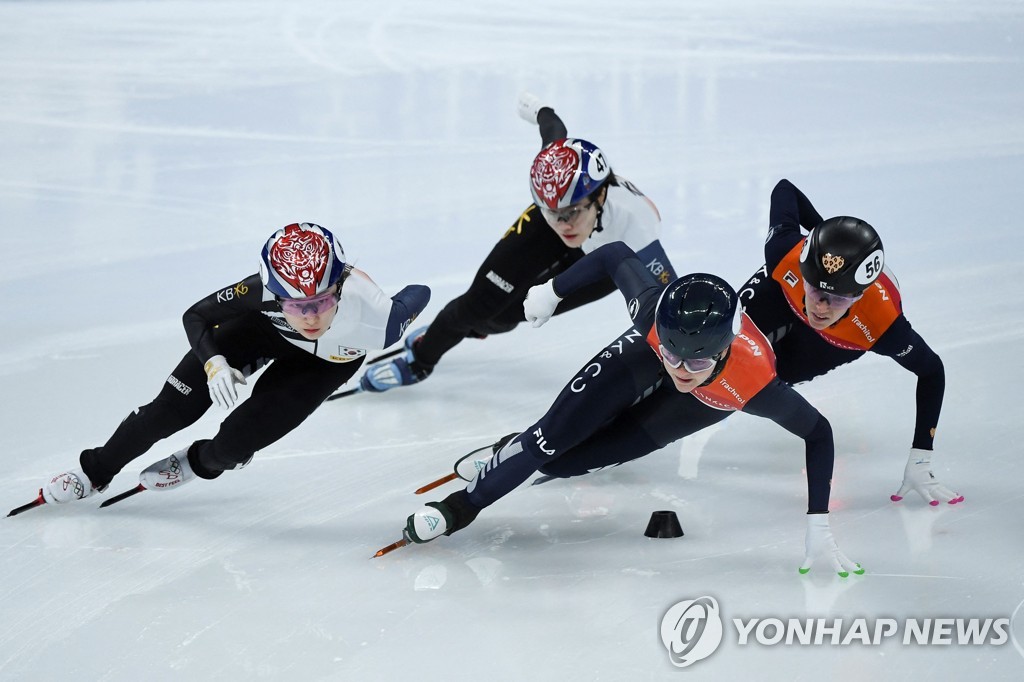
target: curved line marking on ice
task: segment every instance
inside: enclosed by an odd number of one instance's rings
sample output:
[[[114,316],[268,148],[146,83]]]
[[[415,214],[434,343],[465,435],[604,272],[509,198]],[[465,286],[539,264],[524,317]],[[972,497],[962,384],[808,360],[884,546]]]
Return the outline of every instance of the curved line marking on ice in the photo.
[[[1016,637],[1014,631],[1014,622],[1018,613],[1024,604],[1024,600],[1022,600],[1014,610],[1010,617],[1010,632],[1011,640],[1016,650],[1021,657],[1024,658],[1024,649]]]

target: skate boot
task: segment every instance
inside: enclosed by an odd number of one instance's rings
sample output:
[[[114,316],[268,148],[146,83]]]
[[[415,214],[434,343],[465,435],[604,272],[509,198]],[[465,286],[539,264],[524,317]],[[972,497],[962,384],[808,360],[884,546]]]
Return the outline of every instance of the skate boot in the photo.
[[[171,455],[167,458],[154,463],[140,473],[140,485],[147,490],[164,491],[179,487],[197,478],[189,463],[186,448]]]
[[[391,360],[377,363],[370,366],[360,380],[360,386],[364,391],[373,392],[383,392],[395,388],[419,383],[428,377],[432,373],[433,368],[417,361],[415,357],[415,346],[426,331],[428,327],[422,327],[409,334],[405,341],[406,354]]]
[[[198,475],[189,460],[188,456],[189,448],[185,448],[171,455],[167,458],[157,461],[142,471],[139,476],[139,483],[136,487],[119,494],[107,500],[99,506],[104,507],[112,505],[146,490],[163,491],[178,488],[196,478],[214,478],[223,472],[209,472],[200,468]],[[189,447],[196,447],[197,443]]]
[[[502,448],[520,433],[516,432],[504,436],[495,443],[473,451],[456,461],[454,469],[456,474],[459,478],[468,482],[473,480],[477,475]]]
[[[41,493],[47,504],[63,504],[84,499],[105,488],[99,489],[95,488],[88,477],[80,467],[53,476],[41,489]]]
[[[443,502],[429,502],[421,509],[408,517],[405,530],[405,534],[412,542],[421,544],[435,539],[446,533],[453,524],[451,512]]]
[[[440,502],[429,502],[420,510],[408,517],[404,535],[409,541],[419,544],[431,541],[442,535],[449,535],[467,526],[474,520],[481,510],[470,503],[466,490],[460,490],[453,493]]]

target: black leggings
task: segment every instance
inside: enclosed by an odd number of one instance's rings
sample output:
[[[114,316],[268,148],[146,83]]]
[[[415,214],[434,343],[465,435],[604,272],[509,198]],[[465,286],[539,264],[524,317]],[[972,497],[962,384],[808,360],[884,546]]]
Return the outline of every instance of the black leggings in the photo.
[[[522,483],[536,471],[559,477],[582,475],[594,470],[631,461],[724,419],[732,413],[708,407],[692,396],[678,392],[670,380],[664,377],[661,361],[648,345],[642,333],[632,328],[590,360],[562,390],[546,414],[506,445],[467,488],[470,502],[478,508],[489,506]]]
[[[245,463],[259,450],[275,442],[301,424],[327,397],[356,373],[363,361],[362,357],[347,363],[333,363],[310,354],[290,344],[279,335],[265,318],[254,313],[227,322],[213,330],[216,342],[230,365],[248,376],[269,363],[252,388],[250,396],[236,405],[224,418],[217,433],[212,439],[196,441],[189,452],[208,476]],[[103,446],[83,451],[79,462],[96,488],[105,485],[130,462],[145,453],[157,442],[195,423],[212,406],[202,362],[190,351],[179,362],[154,400],[129,414]]]
[[[656,451],[675,441],[704,429],[724,419],[734,412],[709,408],[690,395],[679,393],[667,378],[652,395],[626,411],[605,428],[583,441],[563,456],[541,466],[539,470],[545,474],[562,478],[582,475],[599,469],[632,461]]]

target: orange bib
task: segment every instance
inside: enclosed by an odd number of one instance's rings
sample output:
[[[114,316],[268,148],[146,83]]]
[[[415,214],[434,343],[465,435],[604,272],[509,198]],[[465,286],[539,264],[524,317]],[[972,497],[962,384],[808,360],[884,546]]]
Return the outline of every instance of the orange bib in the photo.
[[[712,408],[729,411],[742,410],[747,402],[775,378],[775,355],[768,341],[748,316],[744,312],[740,332],[732,343],[726,365],[711,384],[695,389],[690,395]],[[655,327],[652,327],[647,339],[652,348],[657,352],[660,344]]]
[[[818,335],[830,344],[843,349],[865,351],[869,350],[902,313],[901,297],[896,279],[886,267],[878,278],[851,307],[847,314],[826,330],[815,330]],[[809,324],[804,303],[805,292],[799,266],[799,256],[804,243],[801,239],[772,271],[772,277],[780,286],[793,312],[805,324]]]

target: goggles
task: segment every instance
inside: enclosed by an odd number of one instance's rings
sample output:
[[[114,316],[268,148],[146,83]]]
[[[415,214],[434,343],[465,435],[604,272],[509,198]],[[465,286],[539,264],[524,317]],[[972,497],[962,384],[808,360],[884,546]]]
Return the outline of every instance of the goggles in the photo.
[[[547,218],[556,222],[564,222],[568,223],[573,221],[577,218],[584,212],[588,210],[595,204],[594,200],[586,204],[578,204],[556,211],[544,206],[540,207],[542,214]]]
[[[863,293],[852,296],[846,296],[830,293],[812,286],[804,279],[803,284],[806,296],[813,301],[824,301],[832,308],[847,308],[851,306],[862,297]]]
[[[688,373],[695,374],[710,370],[716,366],[718,359],[714,357],[708,358],[702,358],[684,359],[668,350],[663,344],[659,344],[659,351],[664,361],[673,369],[678,369],[681,365]]]
[[[326,292],[322,294],[307,298],[295,299],[277,298],[279,305],[283,312],[297,317],[322,315],[337,305],[340,298],[339,294],[336,290]]]

